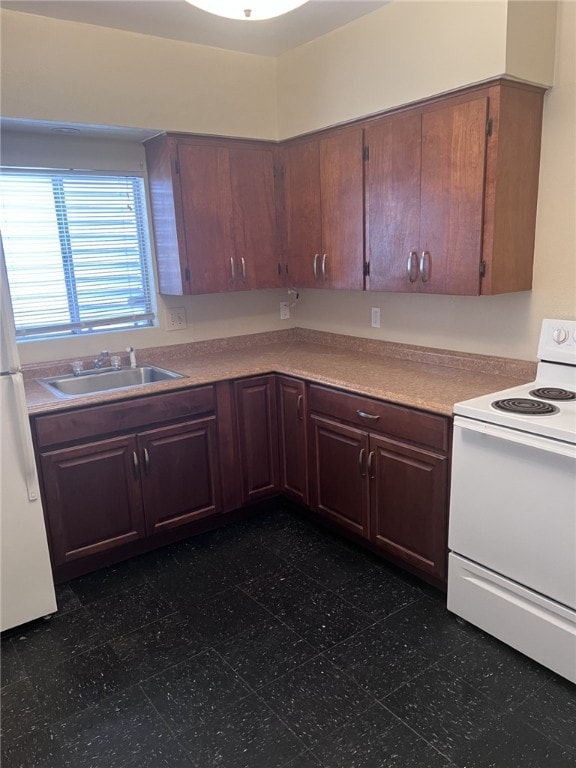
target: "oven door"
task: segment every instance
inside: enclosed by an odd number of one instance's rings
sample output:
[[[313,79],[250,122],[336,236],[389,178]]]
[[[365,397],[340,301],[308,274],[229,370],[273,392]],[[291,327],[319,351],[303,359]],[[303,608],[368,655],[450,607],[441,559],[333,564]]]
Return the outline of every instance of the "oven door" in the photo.
[[[454,422],[454,430],[449,541],[449,550],[566,606],[576,609],[576,446],[498,426],[456,416]]]

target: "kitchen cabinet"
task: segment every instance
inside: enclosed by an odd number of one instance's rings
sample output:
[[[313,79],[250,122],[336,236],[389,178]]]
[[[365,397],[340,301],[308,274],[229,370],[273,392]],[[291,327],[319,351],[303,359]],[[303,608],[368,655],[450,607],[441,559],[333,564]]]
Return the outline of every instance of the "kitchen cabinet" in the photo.
[[[46,519],[54,567],[63,566],[73,561],[102,553],[158,533],[218,513],[220,505],[220,483],[213,387],[195,389],[38,417],[33,421],[44,493]]]
[[[323,516],[345,529],[366,539],[369,539],[369,520],[368,487],[366,467],[368,452],[368,436],[365,432],[314,414],[311,416],[313,465],[311,470],[312,488],[312,507]]]
[[[368,541],[396,563],[404,565],[440,583],[446,579],[449,429],[449,421],[443,417],[311,384],[310,399],[312,434],[311,464],[312,508],[330,521]]]
[[[285,221],[284,226],[284,252],[289,282],[298,287],[363,289],[363,189],[362,128],[356,127],[336,130],[317,137],[300,139],[285,144],[282,155],[283,161]]]
[[[169,295],[198,294],[279,287],[282,281],[278,236],[275,169],[276,146],[270,143],[168,134],[153,138],[145,143],[160,293]]]
[[[527,290],[531,288],[543,97],[542,89],[517,83],[503,82],[431,101],[366,123],[364,140],[367,148],[366,177],[366,233],[367,287],[371,290],[473,295]]]
[[[242,499],[245,504],[275,495],[279,490],[279,466],[276,391],[275,377],[271,375],[238,380],[234,382],[235,403],[238,437],[238,460],[240,468]]]
[[[284,376],[277,376],[278,427],[279,435],[280,463],[280,490],[294,500],[307,506],[309,500],[308,485],[308,460],[307,397],[305,381]]]

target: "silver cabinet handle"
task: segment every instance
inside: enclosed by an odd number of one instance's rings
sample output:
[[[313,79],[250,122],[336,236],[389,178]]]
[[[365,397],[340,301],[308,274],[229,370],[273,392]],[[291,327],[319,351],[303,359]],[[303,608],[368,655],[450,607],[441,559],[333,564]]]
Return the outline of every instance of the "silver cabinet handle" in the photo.
[[[235,283],[236,276],[235,275],[235,265],[234,258],[230,256],[231,281],[233,283]]]
[[[299,394],[297,400],[297,415],[299,420],[303,419],[302,407],[303,403],[303,395]]]
[[[360,476],[365,478],[366,474],[366,473],[364,469],[364,462],[365,454],[366,452],[364,448],[362,448],[359,453],[359,458],[358,460]]]
[[[145,471],[148,476],[149,473],[150,463],[150,459],[148,450],[145,447],[143,450],[144,461],[144,465]]]
[[[323,254],[322,260],[321,271],[322,269],[322,274],[325,280],[327,279],[327,254]]]
[[[317,263],[319,255],[317,252],[314,256],[313,261],[313,273],[314,279],[317,279]]]
[[[423,251],[421,255],[420,262],[420,270],[421,278],[423,282],[427,282],[429,280],[430,272],[430,253],[427,251]]]
[[[134,451],[132,452],[132,456],[134,475],[135,479],[139,479],[139,461],[137,453]]]
[[[373,469],[374,451],[369,452],[368,461],[368,475],[370,479],[374,479]]]
[[[241,263],[242,279],[245,283],[246,279],[246,266],[244,257],[241,257]]]
[[[411,251],[408,258],[407,263],[407,272],[410,283],[414,283],[418,277],[418,255],[416,251]]]
[[[377,415],[370,414],[360,410],[355,411],[359,417],[369,420],[377,421],[380,417],[381,416]]]

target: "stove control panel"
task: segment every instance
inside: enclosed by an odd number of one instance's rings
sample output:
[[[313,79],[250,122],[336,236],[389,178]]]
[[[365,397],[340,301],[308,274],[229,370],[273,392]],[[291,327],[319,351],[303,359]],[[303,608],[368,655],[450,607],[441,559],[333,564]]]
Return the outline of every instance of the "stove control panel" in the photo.
[[[544,319],[542,324],[538,352],[538,360],[545,361],[562,363],[568,365],[576,365],[576,320],[548,319]]]

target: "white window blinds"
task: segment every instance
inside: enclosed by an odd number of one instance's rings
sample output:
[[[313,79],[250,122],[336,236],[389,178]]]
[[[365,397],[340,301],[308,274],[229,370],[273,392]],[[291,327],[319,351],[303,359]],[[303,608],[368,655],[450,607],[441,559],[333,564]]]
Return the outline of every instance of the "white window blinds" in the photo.
[[[150,326],[154,317],[143,179],[137,177],[92,174],[4,171],[0,176],[0,220],[17,337],[36,338],[86,333],[98,330]]]

